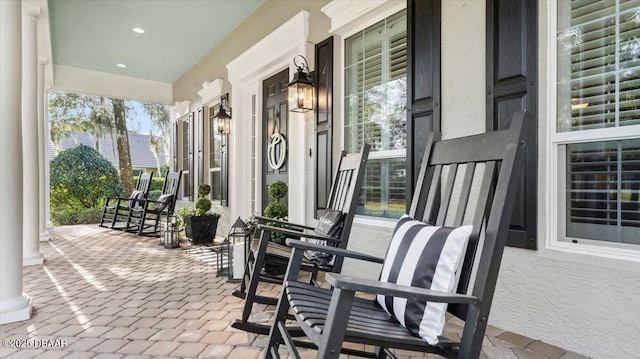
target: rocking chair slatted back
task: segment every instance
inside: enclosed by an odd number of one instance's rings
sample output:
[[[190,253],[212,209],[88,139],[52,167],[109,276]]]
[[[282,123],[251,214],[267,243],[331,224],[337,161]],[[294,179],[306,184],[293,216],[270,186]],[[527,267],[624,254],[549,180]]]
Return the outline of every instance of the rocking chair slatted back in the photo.
[[[161,209],[154,209],[155,205],[159,203],[166,203],[159,201],[145,200],[143,207],[130,210],[128,216],[125,231],[134,231],[139,235],[155,235],[159,234],[159,225],[161,215],[172,214],[174,213],[182,171],[177,172],[170,172],[166,174],[163,186],[162,195],[171,195],[170,203],[163,204]],[[151,231],[144,231],[151,228]]]
[[[153,172],[148,172],[150,173],[141,173],[139,176],[136,186],[136,190],[142,191],[144,194],[144,199],[146,199],[152,183]]]
[[[457,293],[469,293],[472,289],[475,296],[481,293],[475,290],[479,278],[485,284],[490,266],[483,262],[484,266],[475,265],[483,257],[477,255],[479,249],[494,248],[496,238],[494,233],[485,233],[485,228],[498,228],[488,226],[487,220],[492,218],[489,212],[498,193],[494,193],[498,178],[504,179],[503,171],[511,171],[511,166],[502,166],[503,163],[510,164],[509,159],[504,157],[505,147],[513,144],[517,140],[524,122],[525,112],[514,115],[512,122],[514,127],[509,130],[499,131],[456,139],[440,141],[440,134],[431,133],[428,142],[434,144],[427,147],[410,210],[409,215],[426,223],[439,226],[458,226],[471,223],[473,227],[461,272]],[[467,306],[449,305],[449,312],[464,320],[467,314]],[[475,273],[477,279],[471,288],[471,280]],[[483,238],[482,248],[479,248],[480,238]],[[476,267],[478,272],[472,273]]]
[[[130,207],[133,204],[137,205],[144,202],[141,200],[146,200],[152,183],[153,172],[140,174],[136,183],[135,190],[142,192],[142,196],[137,200],[129,200],[126,198],[106,198],[101,217],[100,226],[104,226],[105,221],[109,220],[110,222],[109,228],[116,229],[123,229],[116,227],[117,220],[126,221]]]
[[[345,213],[345,217],[338,247],[342,248],[346,248],[348,243],[353,221],[358,203],[357,199],[358,195],[355,191],[360,189],[363,181],[365,169],[363,165],[368,158],[370,146],[365,144],[361,152],[357,154],[346,156],[344,152],[342,153],[335,178],[331,188],[327,202],[327,208],[341,211]],[[336,258],[332,271],[340,272],[343,260],[342,258]]]

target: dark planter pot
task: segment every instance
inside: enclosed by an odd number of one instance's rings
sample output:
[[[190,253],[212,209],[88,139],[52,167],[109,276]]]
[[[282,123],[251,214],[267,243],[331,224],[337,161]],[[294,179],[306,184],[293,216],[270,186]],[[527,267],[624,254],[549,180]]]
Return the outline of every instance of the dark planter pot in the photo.
[[[186,236],[195,244],[212,244],[216,234],[219,217],[207,216],[193,216],[185,218],[186,228]]]

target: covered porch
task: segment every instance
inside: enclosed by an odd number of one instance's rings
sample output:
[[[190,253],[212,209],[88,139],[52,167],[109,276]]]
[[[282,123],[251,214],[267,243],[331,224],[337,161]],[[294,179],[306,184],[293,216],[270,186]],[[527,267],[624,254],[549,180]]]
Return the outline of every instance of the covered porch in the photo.
[[[181,249],[168,250],[158,245],[158,240],[110,230],[92,225],[58,227],[50,231],[50,241],[41,246],[47,260],[44,265],[27,267],[24,273],[24,287],[34,298],[34,311],[30,320],[0,326],[0,336],[4,340],[32,343],[30,348],[10,348],[5,345],[0,349],[2,358],[158,358],[163,357],[196,358],[261,358],[266,337],[249,335],[230,327],[232,321],[240,317],[242,306],[241,300],[231,295],[237,284],[227,283],[227,276],[217,277],[216,268],[187,254]],[[489,326],[483,345],[483,358],[546,359],[577,359],[585,357],[557,347],[491,326]],[[273,311],[273,307],[259,306],[254,316],[267,319]],[[459,321],[450,318],[445,331],[456,333],[462,329]],[[411,352],[399,351],[398,358],[435,357]],[[261,294],[276,290],[273,285],[261,284]],[[54,346],[45,348],[35,340],[47,341]],[[302,357],[314,357],[315,351],[306,351]]]
[[[638,355],[640,281],[638,174],[640,109],[636,106],[609,122],[612,113],[625,108],[624,101],[636,102],[640,67],[640,9],[634,1],[455,0],[298,0],[230,1],[250,8],[218,43],[209,47],[186,67],[162,78],[138,75],[154,62],[142,60],[140,44],[122,52],[126,59],[110,57],[103,68],[64,64],[51,51],[51,13],[60,4],[107,4],[111,2],[66,2],[62,0],[0,0],[1,49],[0,214],[0,334],[3,339],[65,339],[67,345],[54,348],[1,348],[1,357],[219,357],[242,358],[260,357],[264,339],[233,330],[229,324],[240,315],[241,302],[230,294],[237,287],[216,276],[216,269],[179,251],[160,248],[156,241],[94,226],[52,227],[50,220],[47,108],[47,91],[68,91],[171,105],[171,170],[183,173],[178,206],[193,206],[199,182],[219,187],[213,208],[222,215],[217,235],[225,235],[235,219],[263,212],[270,165],[265,152],[278,114],[289,115],[287,166],[289,220],[314,225],[326,185],[341,151],[354,152],[366,141],[377,142],[367,198],[355,221],[350,248],[382,257],[413,185],[425,136],[433,129],[449,138],[501,129],[512,111],[527,108],[535,117],[520,208],[514,215],[512,240],[504,255],[482,355],[488,358],[582,358],[573,352],[597,358],[623,358]],[[611,24],[617,43],[615,71],[599,77],[570,70],[567,62],[580,54],[560,51],[583,46],[579,30],[597,24]],[[324,75],[325,102],[306,113],[288,112],[284,100],[276,112],[268,100],[273,88],[287,83],[296,71],[295,56],[306,55],[311,70]],[[176,1],[177,9],[163,15],[141,13],[159,26],[147,28],[147,36],[157,36],[179,17],[193,25],[196,18],[215,29],[214,17],[229,14],[204,8],[223,1]],[[596,215],[569,216],[591,192],[589,185],[601,186],[610,206],[595,214],[615,217],[606,224],[596,223]],[[632,89],[628,96],[597,93],[614,109],[591,115],[584,108],[605,108],[601,103],[567,86],[573,82]],[[184,49],[168,46],[171,54],[152,58],[173,65],[188,58]],[[213,124],[223,102],[233,116],[225,133]],[[193,46],[211,37],[201,26],[178,42]],[[145,39],[123,15],[119,30],[134,42]],[[347,262],[345,273],[378,276],[378,271]],[[367,98],[396,91],[401,95],[383,106]],[[583,161],[592,164],[583,180],[568,181]],[[597,165],[603,156],[617,169],[617,179]],[[102,8],[83,29],[96,28],[108,12]],[[77,34],[80,23],[67,18],[58,21]],[[364,47],[374,43],[380,55],[365,57]],[[272,308],[261,307],[256,315],[267,319]],[[574,28],[565,26],[574,17],[586,22]],[[594,67],[611,70],[608,56]],[[91,50],[121,43],[110,38]],[[580,186],[578,199],[571,201],[570,188]],[[592,117],[608,123],[601,128],[589,122]],[[593,11],[594,21],[582,17],[582,11]],[[450,322],[447,331],[458,331],[460,323]],[[185,25],[168,33],[182,35]],[[89,51],[92,60],[107,57]],[[89,19],[88,15],[78,11],[76,18]],[[147,3],[131,1],[110,4]]]

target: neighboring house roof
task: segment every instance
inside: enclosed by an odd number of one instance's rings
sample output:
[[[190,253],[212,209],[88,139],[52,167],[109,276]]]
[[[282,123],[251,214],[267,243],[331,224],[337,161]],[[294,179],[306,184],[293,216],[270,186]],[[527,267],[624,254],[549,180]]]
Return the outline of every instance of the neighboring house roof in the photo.
[[[129,131],[129,143],[132,167],[139,168],[157,168],[157,163],[155,157],[149,146],[149,141],[150,135],[133,132]],[[96,149],[96,141],[94,136],[86,132],[76,133],[62,139],[60,143],[63,150],[82,144]],[[117,168],[119,162],[117,153],[117,144],[113,142],[115,139],[115,133],[114,136],[106,136],[100,139],[99,144],[99,152]],[[50,140],[49,147],[49,155],[51,159],[55,157],[56,153],[52,142]],[[160,164],[165,163],[165,158],[164,149],[160,148],[159,160]]]

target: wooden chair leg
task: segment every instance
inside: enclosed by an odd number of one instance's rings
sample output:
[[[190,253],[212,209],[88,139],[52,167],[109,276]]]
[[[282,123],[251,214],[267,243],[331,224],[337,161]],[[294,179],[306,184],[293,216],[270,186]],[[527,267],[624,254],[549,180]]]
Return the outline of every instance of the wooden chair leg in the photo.
[[[328,317],[322,332],[322,336],[318,350],[317,358],[337,358],[340,352],[346,331],[347,324],[349,319],[351,308],[355,295],[355,291],[335,289],[333,291],[332,299],[329,306],[328,313],[336,313]]]
[[[240,290],[244,293],[246,293],[252,273],[253,268],[255,263],[255,254],[250,249],[246,264],[245,265],[245,271],[243,275],[243,280],[241,284]]]
[[[283,340],[282,334],[280,331],[280,326],[284,327],[290,307],[288,299],[286,295],[285,286],[287,281],[294,281],[297,279],[301,264],[304,252],[300,250],[294,249],[285,275],[285,279],[276,309],[274,321],[270,329],[269,340],[266,350],[265,358],[270,359],[279,358],[278,349]]]
[[[249,318],[255,298],[260,277],[260,273],[265,261],[265,256],[271,232],[263,231],[257,255],[255,257],[253,268],[250,278],[249,286],[246,290],[246,294],[242,317],[242,322],[247,322]]]
[[[116,206],[114,210],[113,217],[110,228],[114,228],[116,224],[118,216],[120,203],[120,200],[118,200],[116,204]]]
[[[483,341],[487,323],[485,319],[488,315],[488,310],[486,310],[487,313],[483,315],[480,307],[471,305],[469,308],[465,324],[468,323],[478,323],[475,325],[465,325],[462,333],[463,337],[472,338],[471,340],[462,341],[459,351],[459,357],[464,358],[470,357],[477,358],[480,356]]]
[[[375,356],[376,354],[376,359],[384,359],[388,358],[387,352],[386,352],[385,348],[380,347],[376,347],[374,350]]]

